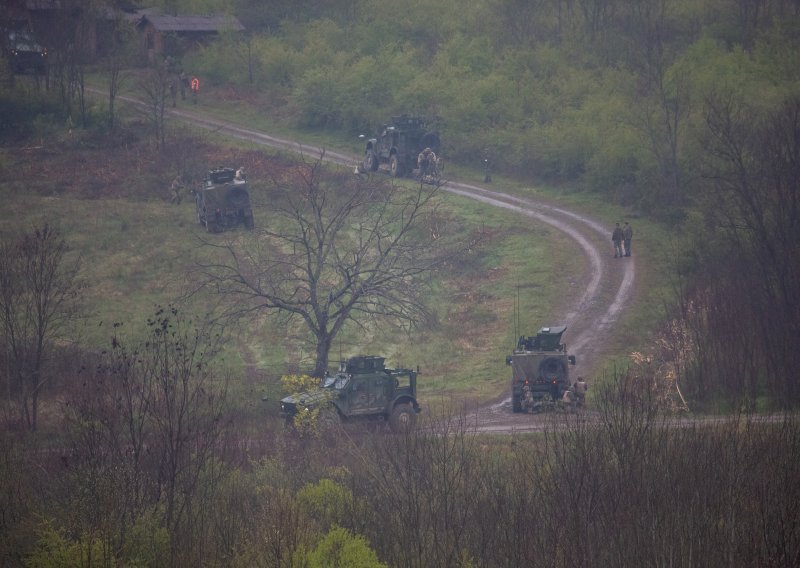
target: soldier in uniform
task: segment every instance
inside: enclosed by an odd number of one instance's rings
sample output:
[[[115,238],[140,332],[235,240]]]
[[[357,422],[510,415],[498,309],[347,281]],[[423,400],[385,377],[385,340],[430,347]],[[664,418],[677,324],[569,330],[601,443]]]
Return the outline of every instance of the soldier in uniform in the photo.
[[[181,200],[181,193],[185,186],[183,179],[181,175],[177,175],[173,180],[170,186],[170,190],[171,194],[170,203],[176,204],[180,204]]]
[[[573,391],[570,389],[566,389],[563,394],[559,406],[563,409],[569,411],[574,409],[575,405],[575,397]]]
[[[577,406],[580,407],[584,406],[585,402],[585,395],[588,388],[587,384],[582,377],[578,377],[573,387],[574,392]]]
[[[617,222],[615,228],[612,234],[612,240],[614,247],[615,253],[613,258],[623,257],[622,242],[624,238],[622,229]]]
[[[526,413],[533,409],[534,401],[530,387],[527,383],[523,385],[522,394],[522,407]]]
[[[429,174],[431,170],[431,166],[433,166],[437,157],[430,147],[426,147],[418,156],[418,167],[420,170],[420,176],[423,177]]]
[[[633,233],[632,228],[626,220],[622,231],[623,235],[624,247],[624,252],[626,257],[631,257],[631,245]]]

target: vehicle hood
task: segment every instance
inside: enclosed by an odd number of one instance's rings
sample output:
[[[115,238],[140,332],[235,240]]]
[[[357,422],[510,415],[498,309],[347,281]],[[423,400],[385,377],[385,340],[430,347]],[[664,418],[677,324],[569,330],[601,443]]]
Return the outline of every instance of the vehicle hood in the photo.
[[[330,392],[323,389],[317,389],[311,391],[293,394],[281,399],[281,405],[291,405],[297,407],[312,407],[320,403],[330,399]]]

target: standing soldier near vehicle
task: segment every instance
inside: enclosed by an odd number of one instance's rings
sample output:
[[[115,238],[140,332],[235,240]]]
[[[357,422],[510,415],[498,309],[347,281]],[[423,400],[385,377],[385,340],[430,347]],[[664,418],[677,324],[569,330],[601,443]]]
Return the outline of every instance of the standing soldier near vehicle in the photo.
[[[578,377],[574,385],[573,384],[573,389],[576,401],[576,405],[579,407],[583,407],[585,403],[585,395],[588,388],[587,384],[582,377]]]
[[[626,223],[625,221],[623,229],[624,250],[626,258],[631,256],[631,244],[633,233],[632,228],[627,221]]]
[[[623,232],[618,222],[617,222],[614,230],[612,234],[612,240],[614,247],[615,253],[613,258],[623,257],[622,244],[624,237]]]
[[[418,167],[420,171],[420,177],[422,178],[431,172],[436,160],[436,155],[430,147],[426,147],[418,156]]]
[[[181,200],[181,193],[184,188],[185,190],[185,185],[183,181],[183,177],[179,173],[173,180],[170,186],[170,190],[171,194],[170,203],[176,204],[180,204]]]

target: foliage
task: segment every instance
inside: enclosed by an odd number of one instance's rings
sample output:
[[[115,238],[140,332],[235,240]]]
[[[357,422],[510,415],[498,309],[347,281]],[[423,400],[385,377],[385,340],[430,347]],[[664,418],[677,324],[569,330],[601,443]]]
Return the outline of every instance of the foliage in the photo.
[[[307,556],[308,568],[350,567],[355,568],[387,568],[387,564],[379,562],[377,555],[370,547],[365,538],[359,535],[355,535],[346,529],[339,527],[333,527]]]
[[[45,520],[38,531],[38,539],[35,549],[25,558],[24,565],[29,568],[71,568],[77,566],[88,568],[103,567],[116,564],[115,558],[101,541],[89,537],[88,542],[74,541],[66,537],[64,533],[53,526],[53,521]]]

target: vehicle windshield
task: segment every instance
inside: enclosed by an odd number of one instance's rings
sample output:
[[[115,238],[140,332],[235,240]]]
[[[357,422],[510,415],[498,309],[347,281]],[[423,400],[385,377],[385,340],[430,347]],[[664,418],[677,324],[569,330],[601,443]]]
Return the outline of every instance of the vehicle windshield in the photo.
[[[323,379],[323,388],[332,388],[337,390],[341,390],[345,388],[349,382],[350,376],[342,373],[338,373],[333,376],[328,376]]]

